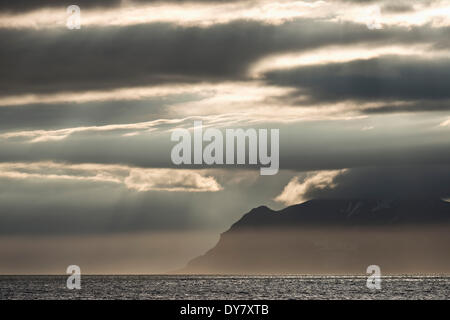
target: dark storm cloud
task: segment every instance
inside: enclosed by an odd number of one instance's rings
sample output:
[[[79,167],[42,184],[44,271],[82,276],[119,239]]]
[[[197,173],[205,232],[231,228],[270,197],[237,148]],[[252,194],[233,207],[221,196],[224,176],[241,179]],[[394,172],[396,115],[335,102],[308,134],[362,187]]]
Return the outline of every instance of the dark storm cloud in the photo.
[[[31,144],[27,143],[22,143],[13,140],[0,142],[0,149],[3,150],[0,154],[0,161],[4,162],[13,161],[36,161],[39,159],[43,160],[64,161],[76,163],[83,163],[128,164],[145,167],[168,167],[173,166],[170,159],[170,155],[172,144],[169,134],[157,134],[153,133],[130,137],[123,137],[121,132],[106,133],[102,134],[94,132],[87,133],[75,134],[63,140]]]
[[[364,25],[348,23],[338,23],[300,19],[275,26],[258,22],[240,21],[208,27],[185,27],[168,24],[155,24],[124,27],[92,28],[83,28],[77,31],[61,29],[53,30],[0,30],[0,45],[3,49],[0,53],[0,95],[6,95],[35,92],[79,91],[172,82],[214,81],[245,79],[248,67],[259,59],[269,54],[312,49],[329,45],[347,45],[370,42],[375,44],[414,43],[425,43],[436,44],[450,35],[450,28],[392,28],[380,30],[370,30]]]
[[[42,0],[38,1],[28,0],[17,0],[13,1],[3,0],[0,3],[0,11],[19,13],[17,12],[26,12],[28,11],[46,8],[63,8],[74,4],[85,8],[89,8],[105,6],[105,7],[116,6],[120,5],[121,0],[104,0],[100,1],[92,0],[78,0],[74,1],[56,0]]]
[[[378,124],[381,128],[376,128],[367,132],[350,130],[344,128],[336,130],[331,128],[327,129],[326,125],[307,128],[299,133],[295,134],[284,129],[284,138],[281,130],[280,153],[280,168],[305,171],[351,168],[410,165],[450,165],[450,143],[447,138],[449,130],[431,130],[415,128],[391,128]],[[405,121],[400,119],[390,121]]]
[[[414,7],[409,3],[403,2],[405,3],[386,3],[386,4],[382,6],[381,12],[384,13],[402,13],[414,11]]]
[[[378,167],[353,169],[335,178],[336,187],[327,189],[313,188],[306,194],[306,198],[345,198],[349,199],[353,198],[378,199],[393,199],[404,198],[408,199],[429,198],[439,199],[450,197],[450,165],[436,166],[406,166],[400,167]]]
[[[280,169],[302,171],[365,167],[370,166],[397,166],[405,164],[424,165],[450,164],[450,143],[447,138],[449,129],[438,124],[447,118],[437,116],[428,120],[422,115],[411,116],[406,123],[401,115],[396,116],[392,115],[390,119],[360,119],[344,122],[340,121],[332,122],[328,121],[302,123],[294,125],[266,124],[261,128],[280,128]],[[73,163],[97,163],[114,164],[119,163],[142,167],[176,167],[171,161],[170,156],[171,150],[175,143],[171,141],[169,132],[154,132],[133,136],[122,136],[128,131],[119,130],[110,132],[85,132],[75,133],[62,140],[33,143],[22,142],[18,139],[0,140],[0,161],[6,162],[51,160]],[[376,126],[373,130],[361,131],[362,126]],[[194,120],[187,120],[182,124],[191,128]],[[218,166],[239,170],[246,166]],[[184,168],[200,168],[211,167],[206,165],[192,166],[188,165]],[[249,166],[255,170],[260,167]],[[175,125],[179,128],[181,123]]]
[[[431,103],[430,111],[437,110],[449,110],[448,101],[442,102],[438,100],[448,100],[450,96],[450,59],[428,59],[388,56],[367,60],[360,60],[343,63],[310,66],[287,70],[269,72],[266,76],[268,82],[272,84],[299,88],[298,92],[288,98],[295,103],[297,95],[308,95],[313,102],[332,102],[350,100],[354,100],[366,102],[375,101],[412,101],[416,100],[423,101],[427,100],[432,102],[421,103],[411,107],[411,111],[426,110]],[[408,107],[400,108],[401,111],[407,111]]]
[[[415,101],[406,105],[391,105],[387,104],[382,106],[377,107],[365,108],[361,108],[361,112],[368,114],[384,113],[405,112],[411,112],[446,111],[450,110],[450,100],[437,101],[435,100],[418,100],[420,101]]]
[[[0,10],[2,11],[15,13],[24,12],[46,8],[64,8],[70,5],[77,5],[84,9],[101,8],[111,8],[120,6],[125,3],[121,0],[77,0],[73,1],[69,0],[42,0],[38,1],[28,0],[13,0],[15,1],[2,0],[0,3]],[[171,3],[177,4],[188,3],[213,3],[238,2],[241,0],[132,0],[128,3],[135,4]],[[332,0],[330,1],[359,4],[382,4],[386,2],[381,0]],[[405,2],[397,4],[386,4],[389,8],[393,8],[393,12],[405,12],[399,8],[405,8],[409,5]],[[423,4],[431,4],[436,1],[419,1]],[[314,2],[313,0],[309,0],[310,2]],[[258,1],[252,1],[256,3]]]
[[[41,0],[37,1],[33,0],[13,0],[15,1],[2,0],[0,3],[0,10],[2,11],[15,13],[24,12],[46,8],[65,8],[71,5],[77,5],[82,9],[105,8],[117,7],[123,4],[123,0]],[[239,0],[165,0],[133,0],[128,3],[137,4],[166,3],[196,3],[233,2]]]
[[[199,100],[198,96],[185,94],[181,95],[166,96],[159,98],[149,98],[140,100],[124,101],[110,101],[79,103],[63,103],[23,105],[7,107],[0,107],[0,132],[23,130],[42,129],[57,129],[88,126],[99,126],[111,124],[120,124],[135,123],[157,119],[163,117],[165,113],[164,108],[170,105],[183,102]]]
[[[384,0],[332,0],[330,1],[346,3],[365,4],[390,4],[394,5],[394,1]],[[398,5],[402,4],[406,5],[407,3],[411,4],[415,4],[417,3],[425,6],[429,6],[433,4],[434,3],[439,2],[439,0],[410,0],[406,1],[402,0],[397,0],[396,2]]]

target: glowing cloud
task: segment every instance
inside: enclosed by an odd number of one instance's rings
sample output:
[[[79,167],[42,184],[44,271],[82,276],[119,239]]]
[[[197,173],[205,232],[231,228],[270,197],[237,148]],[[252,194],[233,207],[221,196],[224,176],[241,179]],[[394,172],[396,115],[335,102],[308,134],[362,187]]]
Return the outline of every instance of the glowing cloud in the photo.
[[[162,168],[142,168],[119,165],[93,164],[71,164],[52,162],[37,162],[27,163],[18,162],[14,163],[0,163],[0,178],[9,179],[32,179],[37,181],[60,180],[82,181],[86,182],[105,183],[111,183],[125,186],[127,189],[140,192],[153,191],[184,192],[214,192],[222,190],[221,185],[216,181],[214,177],[210,176],[203,170],[168,169]]]
[[[313,191],[319,189],[331,189],[336,187],[335,178],[340,175],[346,172],[348,169],[344,169],[340,170],[335,170],[319,171],[309,172],[301,182],[299,176],[294,177],[290,181],[286,186],[280,195],[277,196],[274,200],[278,202],[281,202],[287,205],[291,205],[303,202],[309,200],[309,194]]]

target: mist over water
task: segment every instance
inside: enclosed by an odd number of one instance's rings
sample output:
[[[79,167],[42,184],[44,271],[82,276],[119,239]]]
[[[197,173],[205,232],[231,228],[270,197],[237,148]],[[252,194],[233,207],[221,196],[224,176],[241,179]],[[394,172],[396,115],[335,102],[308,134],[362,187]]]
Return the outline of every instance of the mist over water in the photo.
[[[450,238],[449,226],[397,226],[395,227],[317,227],[242,229],[224,233],[216,246],[205,254],[191,261],[180,273],[203,274],[274,274],[345,275],[363,274],[369,265],[379,265],[383,275],[420,274],[448,274],[450,267],[450,256],[447,251]]]
[[[65,275],[67,265],[80,265],[82,274],[160,274],[181,268],[191,259],[212,247],[217,240],[217,232],[176,232],[162,231],[160,232],[153,232],[89,235],[14,236],[0,236],[0,274],[7,275],[33,274],[38,275]]]

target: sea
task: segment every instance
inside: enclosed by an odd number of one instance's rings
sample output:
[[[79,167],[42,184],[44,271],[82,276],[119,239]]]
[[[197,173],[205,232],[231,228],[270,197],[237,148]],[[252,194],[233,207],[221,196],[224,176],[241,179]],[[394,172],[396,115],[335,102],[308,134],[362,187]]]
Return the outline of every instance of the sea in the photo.
[[[356,299],[360,300],[371,299],[433,299],[446,300],[450,299],[450,276],[391,276],[381,278],[381,289],[368,289],[366,276],[304,276],[299,275],[285,276],[209,276],[195,275],[190,276],[160,275],[91,275],[81,276],[81,288],[69,290],[66,285],[67,276],[42,276],[0,276],[0,299],[134,299],[204,300],[209,299],[241,300],[266,299],[275,300],[336,299]]]

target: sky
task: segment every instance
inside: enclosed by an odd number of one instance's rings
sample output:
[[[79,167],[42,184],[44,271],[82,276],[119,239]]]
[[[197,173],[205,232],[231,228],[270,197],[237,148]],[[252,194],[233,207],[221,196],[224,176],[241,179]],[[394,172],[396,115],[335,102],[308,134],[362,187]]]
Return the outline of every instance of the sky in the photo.
[[[450,0],[385,1],[381,0],[277,1],[254,0],[248,1],[121,1],[117,0],[21,1],[0,2],[0,238],[0,273],[64,273],[67,264],[77,264],[87,273],[151,273],[177,269],[215,244],[219,235],[246,212],[263,204],[276,209],[315,198],[450,198]],[[178,128],[191,128],[199,120],[209,127],[224,130],[228,128],[280,129],[280,171],[274,176],[260,176],[259,167],[248,165],[174,165],[171,160],[171,133]],[[80,6],[81,29],[68,29],[66,24],[70,16],[66,9],[73,4]]]

